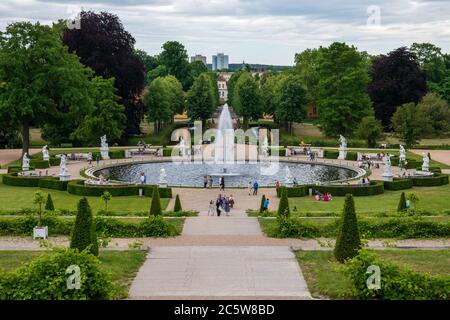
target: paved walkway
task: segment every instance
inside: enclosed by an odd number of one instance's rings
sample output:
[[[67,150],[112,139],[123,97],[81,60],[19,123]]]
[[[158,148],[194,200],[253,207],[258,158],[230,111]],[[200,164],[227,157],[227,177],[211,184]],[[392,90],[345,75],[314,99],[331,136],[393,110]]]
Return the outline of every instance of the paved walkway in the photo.
[[[132,284],[129,294],[129,299],[153,299],[170,298],[199,299],[199,297],[210,299],[215,297],[268,298],[311,299],[307,286],[295,257],[289,246],[239,246],[240,237],[263,237],[257,218],[246,217],[245,211],[234,209],[230,216],[208,216],[203,213],[198,217],[190,217],[186,219],[181,238],[192,237],[203,238],[203,245],[173,246],[151,246],[147,259],[139,271]],[[227,245],[214,245],[217,237],[227,237]],[[204,243],[205,237],[209,237],[210,243]]]
[[[426,153],[430,153],[431,157],[431,159],[445,164],[450,165],[450,150],[430,150],[416,149],[412,149],[411,152],[417,154],[417,155],[421,155],[425,152]]]
[[[2,149],[4,150],[0,150],[0,165],[2,166],[6,164],[10,163],[19,159],[22,157],[22,149]],[[40,152],[42,150],[40,149],[29,149],[29,155],[33,155]]]

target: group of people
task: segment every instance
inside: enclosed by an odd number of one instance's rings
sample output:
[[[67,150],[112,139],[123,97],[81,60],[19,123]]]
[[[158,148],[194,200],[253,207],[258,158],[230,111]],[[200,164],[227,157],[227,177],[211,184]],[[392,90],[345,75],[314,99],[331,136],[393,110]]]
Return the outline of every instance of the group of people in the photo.
[[[209,216],[214,216],[216,213],[217,217],[221,215],[222,211],[225,212],[226,216],[229,216],[230,212],[233,207],[235,202],[233,197],[230,193],[230,196],[227,196],[219,194],[216,200],[216,201],[211,200],[209,204],[208,215]]]
[[[360,181],[360,184],[363,185],[370,185],[370,179],[368,177],[366,178],[363,177]]]
[[[205,175],[203,178],[203,187],[206,188],[212,188],[213,184],[213,177],[209,175],[210,176]],[[222,175],[219,179],[219,186],[221,191],[225,190],[225,179]]]
[[[326,201],[324,202],[332,201],[332,195],[329,193],[323,194],[321,193],[317,190],[315,190],[315,194],[314,196],[317,201]]]
[[[259,183],[255,180],[254,182],[250,181],[249,180],[247,188],[248,190],[248,195],[257,195],[258,193]]]

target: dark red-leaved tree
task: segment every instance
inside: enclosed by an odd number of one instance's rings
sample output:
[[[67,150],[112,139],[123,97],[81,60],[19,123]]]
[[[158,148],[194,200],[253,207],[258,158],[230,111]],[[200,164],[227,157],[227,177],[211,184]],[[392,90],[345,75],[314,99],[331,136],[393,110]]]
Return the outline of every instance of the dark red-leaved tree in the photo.
[[[414,54],[410,52],[404,47],[391,51],[388,55],[382,55],[375,59],[369,72],[371,77],[371,81],[368,87],[368,92],[373,102],[376,117],[381,120],[385,128],[389,128],[391,118],[400,105],[411,102],[418,103],[422,97],[426,94],[427,90],[426,76],[425,72],[421,70]]]
[[[140,133],[140,123],[143,117],[143,106],[140,100],[140,96],[144,87],[145,69],[141,60],[135,55],[134,50],[135,39],[124,28],[120,20],[116,15],[106,12],[97,13],[90,11],[82,11],[80,14],[80,29],[65,29],[63,36],[63,41],[68,47],[71,52],[75,52],[80,58],[80,60],[83,64],[92,68],[97,75],[107,78],[114,77],[117,91],[117,95],[121,97],[121,102],[125,107],[125,111],[127,118],[127,124],[124,134],[125,138],[132,134],[136,134]]]

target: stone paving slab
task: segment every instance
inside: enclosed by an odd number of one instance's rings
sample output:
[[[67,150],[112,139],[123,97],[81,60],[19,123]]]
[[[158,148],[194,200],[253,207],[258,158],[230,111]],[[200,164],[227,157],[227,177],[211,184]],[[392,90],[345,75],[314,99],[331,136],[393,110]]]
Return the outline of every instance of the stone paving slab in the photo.
[[[246,297],[250,298],[259,297],[287,297],[301,299],[311,299],[310,294],[298,264],[294,255],[288,247],[273,247],[195,246],[188,247],[153,247],[147,257],[132,284],[129,295],[129,299],[141,299],[185,297],[196,300],[200,297]]]

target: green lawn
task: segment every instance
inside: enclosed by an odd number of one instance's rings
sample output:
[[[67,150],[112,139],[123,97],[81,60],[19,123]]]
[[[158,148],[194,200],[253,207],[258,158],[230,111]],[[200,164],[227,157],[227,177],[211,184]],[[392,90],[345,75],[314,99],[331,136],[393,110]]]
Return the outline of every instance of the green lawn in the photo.
[[[333,299],[351,299],[351,283],[338,269],[339,264],[334,258],[332,251],[297,251],[295,253],[310,291],[313,297],[320,298],[327,297]],[[413,270],[421,272],[426,272],[437,275],[450,275],[450,250],[407,250],[402,251],[398,250],[381,250],[375,252],[379,257],[395,263],[403,267],[407,267]]]
[[[113,280],[117,286],[121,289],[120,295],[115,298],[119,299],[126,298],[130,285],[138,270],[145,260],[146,252],[139,250],[128,250],[126,251],[100,251],[99,258],[106,270],[110,272]],[[30,262],[32,259],[49,252],[43,251],[0,251],[0,270],[9,271],[19,267],[24,263]]]
[[[83,197],[70,194],[66,191],[25,187],[17,187],[4,185],[0,180],[0,209],[12,209],[33,208],[37,207],[33,203],[33,196],[35,191],[40,190],[46,194],[50,193],[54,203],[55,209],[59,209],[76,210],[78,201]],[[151,198],[147,197],[131,196],[125,197],[113,197],[111,201],[108,204],[108,210],[115,211],[138,211],[147,210],[150,208]],[[94,212],[104,209],[104,204],[99,197],[87,197]],[[162,208],[165,209],[170,199],[162,198],[161,203]]]
[[[445,185],[436,187],[415,187],[410,189],[404,190],[405,194],[413,193],[417,195],[419,199],[418,206],[418,210],[441,212],[446,210],[450,210],[450,206],[448,201],[450,193],[450,185]],[[386,190],[384,194],[371,196],[354,197],[356,209],[357,213],[370,212],[396,211],[402,191],[390,191]],[[345,197],[333,197],[333,200],[329,202],[317,201],[312,197],[306,196],[307,197],[289,198],[289,202],[291,211],[296,207],[297,212],[341,212],[344,204]]]

